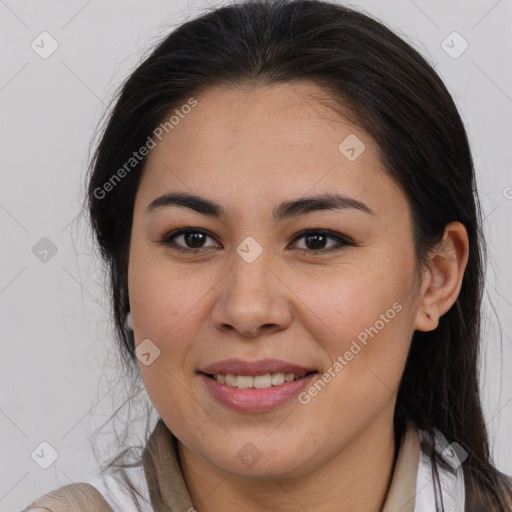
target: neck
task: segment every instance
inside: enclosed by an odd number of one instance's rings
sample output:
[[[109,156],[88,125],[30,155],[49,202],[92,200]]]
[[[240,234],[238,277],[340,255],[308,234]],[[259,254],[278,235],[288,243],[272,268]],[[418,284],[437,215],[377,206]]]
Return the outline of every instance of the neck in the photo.
[[[197,512],[231,511],[244,512],[268,511],[285,512],[292,510],[321,510],[327,512],[341,511],[378,512],[382,510],[392,478],[397,454],[392,420],[387,422],[377,421],[364,431],[348,446],[313,471],[296,477],[257,479],[227,473],[214,466],[178,441],[178,451],[183,474],[193,502]]]

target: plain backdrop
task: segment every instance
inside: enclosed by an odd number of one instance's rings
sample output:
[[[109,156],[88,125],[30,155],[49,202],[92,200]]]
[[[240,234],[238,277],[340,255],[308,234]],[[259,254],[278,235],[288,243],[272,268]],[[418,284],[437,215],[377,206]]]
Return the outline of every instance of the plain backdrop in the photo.
[[[201,13],[209,4],[203,1],[153,0],[76,0],[43,2],[0,0],[0,227],[0,330],[1,340],[0,371],[0,511],[18,511],[35,498],[62,485],[88,480],[98,466],[91,447],[91,435],[119,405],[124,386],[115,376],[116,361],[104,281],[85,226],[77,221],[91,137],[115,90],[149,49],[176,25]],[[512,219],[512,0],[362,0],[349,3],[379,18],[417,48],[434,65],[456,101],[470,137],[484,212],[491,264],[488,269],[484,304],[485,324],[481,379],[485,413],[495,463],[501,471],[512,475],[512,350],[511,345],[512,313],[511,223]],[[36,454],[59,457],[45,470]],[[45,59],[42,55],[54,45],[59,47]],[[116,449],[113,441],[104,445]]]

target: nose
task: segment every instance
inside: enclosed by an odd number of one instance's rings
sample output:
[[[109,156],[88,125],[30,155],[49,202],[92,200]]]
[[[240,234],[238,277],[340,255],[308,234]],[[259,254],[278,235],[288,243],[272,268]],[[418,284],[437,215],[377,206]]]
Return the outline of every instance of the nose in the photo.
[[[265,255],[265,251],[254,261],[249,263],[237,254],[234,257],[231,269],[218,284],[215,288],[218,294],[212,314],[213,325],[218,329],[226,331],[236,331],[241,337],[252,338],[286,329],[290,324],[292,318],[291,307],[291,298],[293,294],[278,271],[271,269],[272,263]]]

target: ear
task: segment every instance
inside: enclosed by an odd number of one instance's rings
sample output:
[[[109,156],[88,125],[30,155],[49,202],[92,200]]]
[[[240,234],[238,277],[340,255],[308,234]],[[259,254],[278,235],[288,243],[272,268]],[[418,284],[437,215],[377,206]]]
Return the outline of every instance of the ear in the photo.
[[[437,247],[431,254],[428,267],[424,270],[420,293],[418,299],[419,303],[414,324],[416,330],[427,332],[433,330],[438,326],[440,317],[449,310],[456,300],[459,294],[468,259],[468,238],[466,228],[462,223],[454,221],[446,226],[443,239]]]

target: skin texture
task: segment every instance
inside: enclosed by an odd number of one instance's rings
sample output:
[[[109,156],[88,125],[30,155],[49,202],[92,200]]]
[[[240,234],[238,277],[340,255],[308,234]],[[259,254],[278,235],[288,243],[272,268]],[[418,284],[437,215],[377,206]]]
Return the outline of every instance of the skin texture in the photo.
[[[397,390],[414,330],[431,331],[457,298],[467,260],[467,237],[465,227],[455,221],[447,226],[444,242],[432,255],[430,267],[419,273],[414,256],[410,210],[406,197],[381,164],[378,146],[367,133],[327,107],[327,93],[310,82],[210,89],[195,97],[199,104],[152,149],[135,200],[129,263],[129,293],[136,345],[149,338],[161,352],[151,365],[138,364],[149,396],[162,419],[179,440],[179,459],[197,511],[338,510],[379,511],[384,502],[394,468],[393,414]],[[212,397],[196,371],[209,364],[229,358],[253,360],[276,358],[326,372],[365,328],[372,326],[397,302],[402,308],[306,406],[294,398],[268,413],[241,413],[225,407]],[[374,216],[355,209],[317,211],[275,223],[271,211],[283,201],[334,191],[363,202],[373,210]],[[146,206],[161,194],[177,191],[198,194],[224,206],[226,218],[214,218],[184,207],[164,207],[145,215]],[[169,233],[184,226],[208,231],[199,253],[182,253],[159,242]],[[294,238],[303,229],[325,229],[349,238],[355,243],[326,253],[338,240],[325,237],[323,246],[306,237]],[[349,134],[355,134],[367,148],[352,162],[337,148]],[[237,246],[249,235],[261,246],[262,254],[249,264],[236,251]],[[249,468],[236,454],[250,441],[262,457]],[[201,242],[191,246],[182,235],[173,240],[180,247],[201,247]]]

